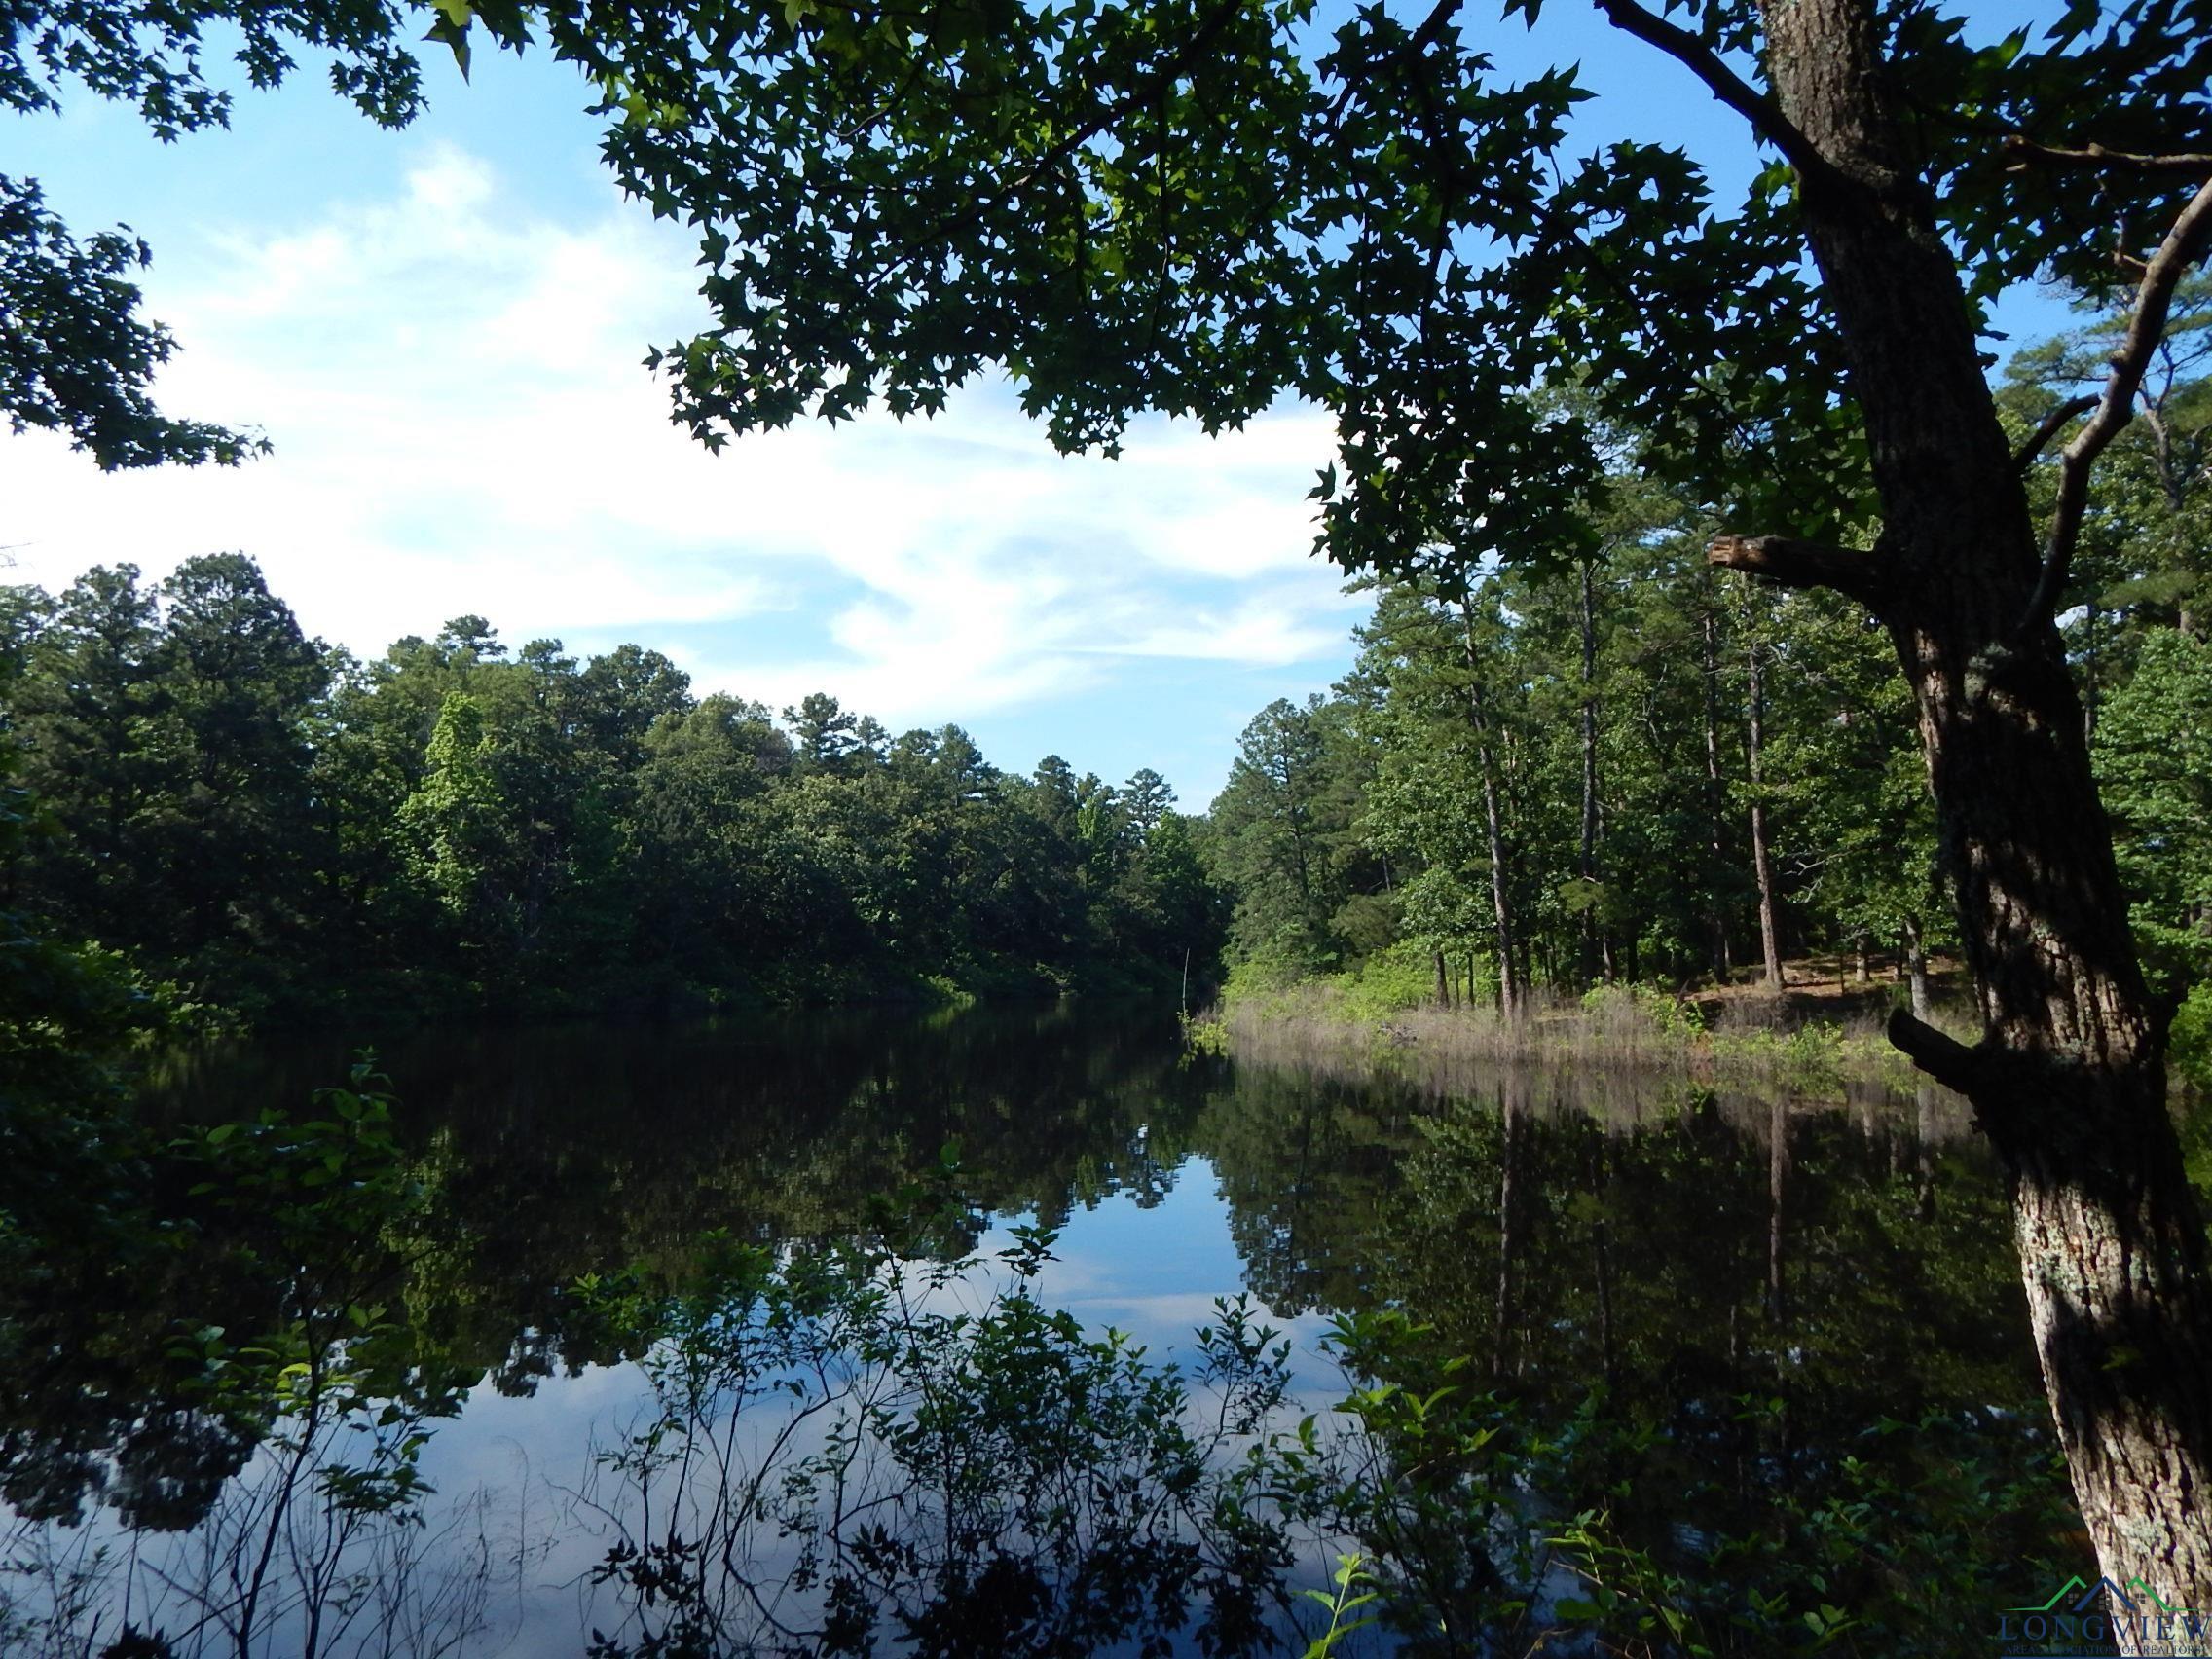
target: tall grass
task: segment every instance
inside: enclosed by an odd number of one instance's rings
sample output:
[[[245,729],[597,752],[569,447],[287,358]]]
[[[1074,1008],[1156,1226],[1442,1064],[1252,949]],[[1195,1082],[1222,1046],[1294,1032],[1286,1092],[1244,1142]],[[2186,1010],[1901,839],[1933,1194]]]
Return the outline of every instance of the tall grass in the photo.
[[[1692,1000],[1647,986],[1602,986],[1582,996],[1536,992],[1510,1014],[1490,1004],[1454,1007],[1377,995],[1384,988],[1363,977],[1342,977],[1271,986],[1233,982],[1215,1015],[1223,1043],[1241,1057],[1330,1070],[1349,1056],[1371,1067],[1379,1055],[1417,1056],[1421,1073],[1461,1066],[1557,1068],[1584,1075],[1609,1071],[1670,1073],[1688,1078],[1829,1088],[1850,1079],[1910,1088],[1914,1075],[1887,1042],[1875,1014],[1860,1011],[1841,1019],[1803,1019],[1779,1003],[1721,1002],[1712,1018]]]

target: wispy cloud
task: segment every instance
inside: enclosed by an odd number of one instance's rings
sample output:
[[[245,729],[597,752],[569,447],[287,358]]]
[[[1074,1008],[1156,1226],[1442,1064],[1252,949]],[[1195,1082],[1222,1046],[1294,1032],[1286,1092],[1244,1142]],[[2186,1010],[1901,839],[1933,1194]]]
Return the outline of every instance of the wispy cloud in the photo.
[[[187,346],[161,387],[172,409],[265,426],[277,453],[239,471],[106,477],[39,436],[0,442],[0,542],[16,545],[17,578],[58,584],[91,564],[129,559],[156,572],[196,552],[240,547],[257,556],[311,629],[366,652],[467,610],[489,615],[508,637],[670,633],[702,682],[776,701],[822,686],[893,720],[947,719],[1097,687],[1144,657],[1279,667],[1326,653],[1343,639],[1346,610],[1332,573],[1310,560],[1307,487],[1331,447],[1322,417],[1288,408],[1220,440],[1164,421],[1142,424],[1122,462],[1055,456],[1003,387],[976,387],[934,424],[885,420],[752,436],[712,457],[668,423],[662,389],[639,363],[645,348],[700,320],[685,239],[628,210],[570,224],[531,216],[483,162],[452,146],[429,146],[395,198],[330,204],[280,231],[212,230],[194,247],[166,241],[151,303]]]

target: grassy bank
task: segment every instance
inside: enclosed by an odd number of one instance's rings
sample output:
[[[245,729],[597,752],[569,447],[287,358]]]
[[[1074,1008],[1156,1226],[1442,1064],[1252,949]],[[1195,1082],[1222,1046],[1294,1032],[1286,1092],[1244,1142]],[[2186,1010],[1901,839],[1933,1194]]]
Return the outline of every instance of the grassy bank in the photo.
[[[1439,1006],[1426,963],[1378,956],[1351,973],[1297,980],[1246,968],[1232,974],[1220,1000],[1196,1029],[1200,1043],[1277,1059],[1342,1059],[1347,1050],[1445,1062],[1662,1071],[1811,1088],[1855,1081],[1911,1088],[1915,1074],[1882,1033],[1890,1002],[1882,986],[1851,999],[1743,995],[1739,986],[1698,994],[1640,985],[1598,986],[1583,995],[1538,990],[1510,1017],[1489,1001]]]
[[[1231,971],[1219,998],[1190,1029],[1199,1046],[1290,1064],[1418,1055],[1426,1063],[1657,1072],[1802,1092],[1855,1083],[1911,1089],[1924,1081],[1885,1037],[1888,1013],[1905,993],[1901,984],[1858,980],[1842,963],[1812,961],[1788,964],[1789,986],[1780,997],[1751,982],[1673,990],[1647,985],[1601,985],[1581,995],[1540,989],[1510,1018],[1489,999],[1439,1006],[1428,960],[1387,951],[1344,974],[1301,978],[1248,963]],[[2168,1076],[2177,1099],[2199,1103],[2212,1096],[2212,980],[2194,987],[2175,1010],[2168,1035]],[[1934,974],[1934,1022],[1966,1043],[1975,1041],[1977,1022],[1964,975],[1953,967]],[[2212,1141],[2207,1141],[2206,1170],[2212,1176]]]

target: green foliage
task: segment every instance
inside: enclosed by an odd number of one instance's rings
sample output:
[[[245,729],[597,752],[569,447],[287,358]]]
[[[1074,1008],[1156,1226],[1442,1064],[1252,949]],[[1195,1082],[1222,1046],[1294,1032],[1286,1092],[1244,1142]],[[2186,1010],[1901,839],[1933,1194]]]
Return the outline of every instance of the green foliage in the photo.
[[[1426,954],[1401,944],[1371,956],[1345,972],[1317,977],[1303,976],[1291,965],[1251,958],[1235,963],[1227,975],[1221,990],[1222,1007],[1230,1011],[1262,1014],[1309,1010],[1318,997],[1338,1019],[1369,1025],[1433,999],[1433,977]]]
[[[1434,1000],[1434,983],[1431,964],[1422,950],[1401,946],[1368,955],[1356,968],[1328,981],[1343,993],[1347,1011],[1354,1018],[1378,1020]]]
[[[1581,999],[1583,1009],[1604,1019],[1622,1012],[1665,1038],[1692,1041],[1707,1036],[1707,1025],[1701,1010],[1695,1004],[1645,985],[1603,985],[1592,987]]]
[[[2175,631],[2159,629],[2143,640],[2133,678],[2108,699],[2098,726],[2095,753],[2105,799],[2115,824],[2116,848],[2134,904],[2135,931],[2148,966],[2174,993],[2212,975],[2212,646]]]
[[[1089,3],[896,20],[824,6],[661,5],[612,16],[555,9],[544,18],[549,44],[599,86],[616,178],[660,215],[696,226],[714,325],[654,354],[683,419],[708,442],[810,416],[838,423],[877,401],[899,416],[940,409],[951,389],[1003,363],[1059,446],[1114,448],[1131,416],[1152,409],[1233,426],[1293,392],[1331,412],[1341,454],[1317,486],[1329,549],[1349,566],[1464,573],[1489,554],[1542,565],[1582,550],[1578,513],[1601,489],[1609,427],[1652,434],[1652,470],[1802,535],[1841,536],[1863,517],[1868,459],[1846,379],[1847,324],[1825,301],[1806,258],[1807,202],[1825,202],[1780,160],[1727,198],[1662,128],[1593,147],[1571,114],[1590,94],[1572,64],[1513,78],[1453,15],[1415,21],[1373,8],[1320,25],[1305,4],[1177,4]],[[2075,7],[2033,37],[1922,5],[1882,14],[1872,46],[1903,107],[1967,110],[1958,127],[1914,132],[1916,173],[1968,306],[2046,271],[2104,294],[2121,280],[2071,227],[2108,223],[2129,250],[2156,245],[2175,203],[2175,181],[2153,170],[1986,166],[1990,135],[2021,132],[2150,152],[2189,148],[2199,86],[2193,14]],[[1674,55],[1758,67],[1766,57],[1758,10],[1733,0],[1691,13]],[[1576,409],[1532,403],[1530,387],[1586,388]],[[1759,142],[1781,143],[1755,85],[1735,105],[1761,111]]]
[[[400,805],[397,830],[409,849],[416,878],[463,925],[482,922],[476,911],[479,894],[491,875],[490,865],[508,836],[490,764],[480,707],[463,693],[447,694],[424,753],[423,785]]]
[[[1991,1607],[2064,1547],[2075,1518],[2030,1369],[1955,1325],[1965,1309],[2012,1306],[2000,1201],[1966,1171],[1937,1206],[1919,1197],[1936,1171],[1884,1172],[1880,1146],[1852,1151],[1825,1124],[1779,1115],[1767,1126],[1780,1148],[1736,1143],[1703,1106],[1635,1112],[1632,1122],[1531,1118],[1508,1083],[1502,1099],[1429,1119],[1364,1235],[1341,1241],[1368,1265],[1357,1308],[1335,1318],[1330,1339],[1349,1384],[1336,1410],[1348,1434],[1314,1417],[1272,1446],[1284,1499],[1358,1548],[1382,1617],[1411,1652],[1615,1651],[1642,1655],[1965,1654],[1975,1635],[1928,1606]],[[1943,1234],[1910,1268],[1890,1251],[1901,1226]],[[1930,1315],[1953,1322],[1948,1340],[1899,1329]],[[1978,1406],[1953,1410],[1954,1386]]]
[[[1210,866],[1238,899],[1232,953],[1279,973],[1342,974],[1383,959],[1408,1003],[1435,997],[1438,959],[1455,993],[1471,976],[1489,996],[1510,970],[1518,986],[1581,990],[1604,977],[1629,981],[1718,977],[1758,949],[1756,892],[1748,874],[1751,810],[1761,808],[1774,857],[1785,953],[1926,950],[1943,935],[1934,822],[1909,697],[1886,640],[1832,601],[1734,592],[1696,566],[1691,515],[1623,473],[1624,500],[1591,527],[1604,536],[1598,555],[1560,571],[1492,571],[1463,593],[1432,583],[1380,584],[1355,671],[1327,702],[1274,706],[1255,720],[1211,825]],[[1762,782],[1751,781],[1748,654],[1755,643],[1764,659]]]
[[[280,1288],[268,1325],[237,1334],[208,1324],[170,1340],[166,1358],[188,1371],[183,1386],[201,1407],[276,1443],[305,1466],[328,1456],[317,1474],[325,1496],[340,1510],[358,1513],[410,1510],[428,1491],[416,1471],[425,1419],[458,1412],[468,1382],[423,1348],[420,1335],[393,1302],[400,1288],[389,1252],[406,1234],[423,1195],[394,1134],[387,1084],[365,1053],[353,1068],[349,1087],[317,1089],[308,1116],[272,1106],[257,1117],[191,1130],[168,1150],[230,1274]],[[342,1460],[331,1443],[334,1435],[350,1439]]]
[[[618,1634],[596,1632],[590,1653],[612,1656],[742,1649],[767,1631],[761,1590],[743,1569],[754,1529],[768,1524],[797,1552],[788,1582],[823,1604],[818,1653],[866,1653],[887,1623],[935,1652],[1078,1653],[1132,1638],[1151,1650],[1191,1630],[1209,1652],[1253,1652],[1267,1646],[1274,1581],[1290,1558],[1252,1466],[1236,1460],[1285,1395],[1289,1346],[1230,1302],[1198,1337],[1196,1373],[1152,1361],[1121,1332],[1095,1334],[1036,1299],[1034,1278],[1051,1258],[1053,1233],[1025,1226],[997,1264],[971,1256],[903,1265],[881,1248],[842,1245],[778,1262],[770,1252],[709,1238],[700,1272],[662,1293],[636,1272],[588,1277],[573,1288],[580,1312],[625,1334],[652,1384],[652,1411],[603,1456],[604,1470],[636,1497],[592,1581],[623,1592]],[[942,1235],[926,1203],[894,1206],[903,1236]],[[755,1424],[779,1418],[786,1427],[756,1440]]]
[[[2183,278],[2173,293],[2165,337],[2137,396],[2136,419],[2119,434],[2100,461],[2071,572],[2069,603],[2081,608],[2069,630],[2093,713],[2104,688],[2124,682],[2143,626],[2191,628],[2204,610],[2204,582],[2212,571],[2212,513],[2207,513],[2207,458],[2212,436],[2212,281],[2200,276]],[[2023,350],[2008,364],[2003,405],[2010,424],[2023,436],[2067,398],[2101,390],[2111,357],[2130,321],[2125,311],[2111,311],[2093,294],[2076,300],[2082,312],[2106,312],[2084,326]],[[2058,443],[2047,446],[2030,478],[2040,506],[2054,494]],[[2078,428],[2079,415],[2062,428],[2068,437]]]
[[[2175,1013],[2169,1031],[2168,1059],[2179,1077],[2201,1094],[2212,1093],[2212,983],[2200,983],[2193,988]]]
[[[225,39],[246,83],[260,91],[280,83],[302,49],[328,60],[331,86],[382,126],[404,126],[422,107],[419,66],[408,46],[408,10],[388,0],[205,0],[154,4],[144,0],[48,0],[16,11],[0,40],[0,108],[15,114],[60,113],[72,88],[133,105],[156,136],[166,140],[228,124],[233,95],[206,68],[203,53],[208,35]],[[151,382],[175,350],[169,331],[138,315],[139,290],[131,276],[152,258],[146,243],[124,228],[79,240],[45,205],[37,180],[0,176],[0,409],[16,433],[32,427],[61,431],[104,468],[209,461],[235,463],[269,447],[259,436],[162,415],[151,397]],[[508,16],[509,40],[519,40],[519,18]],[[488,27],[500,21],[500,8],[483,13]]]
[[[54,929],[123,951],[136,969],[251,1020],[460,1012],[682,1009],[800,1001],[952,1001],[978,993],[1205,989],[1216,974],[1225,899],[1202,866],[1198,836],[1156,773],[1118,788],[1050,758],[1031,779],[1001,774],[957,726],[892,736],[819,694],[792,710],[789,735],[759,706],[720,693],[700,699],[667,657],[628,645],[580,664],[548,640],[510,652],[484,617],[456,617],[435,639],[407,638],[368,664],[307,640],[249,560],[231,555],[192,560],[152,588],[130,567],[91,571],[60,596],[8,589],[0,620],[25,775],[53,825],[20,850],[18,892]]]
[[[147,243],[124,231],[98,233],[80,242],[46,205],[37,181],[0,176],[0,406],[14,434],[36,428],[64,431],[104,469],[209,461],[230,465],[267,447],[260,439],[209,424],[164,418],[149,390],[154,375],[175,350],[171,334],[136,314],[139,291],[129,276],[152,259]]]
[[[1380,1600],[1377,1591],[1359,1589],[1374,1576],[1362,1568],[1363,1558],[1356,1554],[1340,1555],[1332,1592],[1309,1588],[1304,1594],[1329,1610],[1329,1626],[1311,1640],[1306,1650],[1304,1659],[1327,1659],[1352,1633],[1376,1623],[1374,1614],[1354,1619],[1346,1616]]]
[[[2020,1327],[2003,1200],[1974,1143],[1669,1085],[1587,1116],[1555,1070],[1446,1104],[1383,1079],[1191,1063],[1161,1027],[1086,1027],[1055,1008],[1012,1022],[815,1028],[733,1048],[659,1030],[621,1044],[601,1029],[447,1042],[502,1082],[406,1137],[370,1073],[302,1108],[184,1132],[142,1198],[152,1248],[110,1281],[61,1281],[83,1317],[66,1328],[24,1322],[20,1276],[0,1303],[13,1391],[0,1463],[17,1512],[56,1522],[94,1495],[142,1531],[126,1572],[149,1608],[180,1560],[239,1568],[210,1627],[230,1648],[285,1629],[281,1607],[345,1606],[441,1547],[463,1582],[498,1552],[438,1531],[475,1499],[423,1488],[439,1409],[466,1382],[523,1395],[559,1371],[638,1363],[638,1411],[602,1419],[576,1491],[599,1532],[596,1581],[575,1584],[602,1653],[738,1651],[775,1640],[836,1652],[902,1631],[932,1652],[1067,1654],[1215,1640],[1219,1651],[1360,1651],[1385,1637],[1414,1652],[1595,1647],[1660,1653],[1960,1653],[1959,1628],[1925,1607],[2009,1605],[2073,1526]],[[1240,1304],[1219,1309],[1180,1368],[1052,1306],[1051,1220],[1110,1191],[1156,1202],[1194,1150],[1219,1182],[1254,1294],[1284,1312],[1334,1314],[1344,1407],[1288,1398],[1284,1344]],[[40,1272],[81,1273],[83,1215],[41,1241]],[[1040,1214],[999,1256],[977,1251],[986,1215]],[[924,1125],[970,1131],[960,1154],[916,1153]],[[277,1539],[258,1614],[240,1596],[268,1538]],[[654,1133],[608,1135],[650,1101]]]
[[[197,1526],[257,1447],[282,1474],[274,1494],[250,1513],[272,1541],[309,1509],[320,1513],[339,1538],[367,1524],[407,1526],[430,1493],[419,1470],[428,1420],[457,1411],[469,1383],[405,1309],[404,1238],[418,1226],[422,1191],[392,1130],[390,1100],[365,1055],[347,1088],[318,1090],[306,1114],[272,1106],[256,1116],[158,1134],[129,1110],[112,1076],[103,1097],[76,1103],[70,1148],[38,1141],[66,1102],[49,1094],[11,1093],[8,1126],[18,1155],[0,1193],[0,1249],[12,1266],[0,1309],[0,1351],[21,1391],[10,1414],[0,1486],[19,1514],[74,1522],[95,1493],[133,1525],[164,1530]],[[250,1630],[270,1557],[264,1551],[224,1619]]]
[[[296,964],[315,951],[313,896],[329,806],[315,800],[311,728],[330,677],[321,646],[306,639],[250,561],[234,554],[189,559],[158,586],[142,587],[133,567],[93,570],[55,600],[29,589],[14,594],[23,622],[11,714],[23,754],[23,781],[39,800],[47,827],[23,847],[18,892],[54,928],[125,950],[150,977],[182,981],[199,999],[253,1010],[282,985],[286,959]]]
[[[1226,1024],[1220,1019],[1195,1018],[1186,1014],[1181,1016],[1181,1026],[1187,1054],[1219,1057],[1230,1053],[1230,1035]]]
[[[1359,782],[1366,762],[1365,749],[1341,706],[1315,696],[1303,708],[1279,699],[1247,724],[1226,786],[1208,815],[1208,869],[1238,896],[1232,934],[1238,955],[1310,973],[1340,964],[1351,945],[1346,934],[1347,911],[1384,886],[1383,868],[1356,834]]]

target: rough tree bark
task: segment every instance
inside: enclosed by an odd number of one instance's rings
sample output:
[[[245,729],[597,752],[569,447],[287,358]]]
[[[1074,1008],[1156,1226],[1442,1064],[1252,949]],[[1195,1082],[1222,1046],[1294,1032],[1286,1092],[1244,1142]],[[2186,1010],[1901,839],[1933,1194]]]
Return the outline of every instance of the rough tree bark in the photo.
[[[2042,557],[2020,477],[1993,406],[1962,285],[1886,88],[1869,0],[1770,0],[1763,8],[1772,106],[1714,59],[1689,60],[1722,95],[1748,94],[1754,119],[1798,168],[1807,236],[1843,335],[1883,513],[1877,547],[1863,554],[1774,537],[1718,539],[1714,561],[1794,585],[1833,587],[1865,603],[1888,629],[1912,689],[1983,1032],[1971,1049],[1901,1014],[1891,1035],[1924,1071],[1967,1094],[2006,1168],[2031,1321],[2057,1431],[2104,1574],[2120,1584],[2138,1576],[2172,1604],[2212,1608],[2212,1298],[2204,1232],[2165,1104],[2163,1027],[2139,972],[2106,823],[2091,775],[2082,710],[2052,617],[2094,453],[2129,412],[2121,358],[2099,411],[2062,458],[2059,510]],[[2150,266],[2199,258],[2212,232],[2212,185],[2205,187]],[[2136,328],[2162,326],[2164,305],[2147,274]]]

